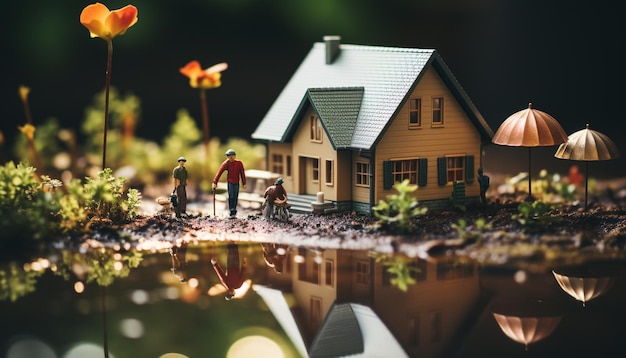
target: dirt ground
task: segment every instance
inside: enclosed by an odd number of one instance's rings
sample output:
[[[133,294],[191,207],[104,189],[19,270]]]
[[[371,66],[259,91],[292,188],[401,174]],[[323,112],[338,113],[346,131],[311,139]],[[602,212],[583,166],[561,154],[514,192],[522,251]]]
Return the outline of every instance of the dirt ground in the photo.
[[[203,209],[189,210],[190,216],[177,220],[172,213],[165,210],[143,215],[121,228],[100,233],[101,237],[113,235],[144,245],[166,245],[177,240],[198,241],[218,241],[277,242],[295,246],[323,248],[364,249],[387,253],[401,253],[411,257],[438,259],[447,257],[468,258],[478,261],[484,265],[512,265],[541,270],[558,265],[578,264],[593,260],[621,260],[626,258],[626,197],[615,196],[618,191],[603,191],[601,196],[590,197],[587,209],[579,202],[557,205],[550,211],[546,222],[522,225],[514,217],[518,212],[518,206],[528,195],[501,194],[491,197],[487,206],[476,204],[464,210],[432,211],[412,219],[410,233],[403,233],[392,227],[381,227],[374,216],[351,213],[337,213],[324,215],[294,214],[288,223],[263,219],[258,209],[242,208],[235,220],[224,216],[218,211],[218,215],[207,214],[209,205]],[[457,227],[461,218],[468,224],[462,228]],[[487,225],[477,225],[482,219]]]

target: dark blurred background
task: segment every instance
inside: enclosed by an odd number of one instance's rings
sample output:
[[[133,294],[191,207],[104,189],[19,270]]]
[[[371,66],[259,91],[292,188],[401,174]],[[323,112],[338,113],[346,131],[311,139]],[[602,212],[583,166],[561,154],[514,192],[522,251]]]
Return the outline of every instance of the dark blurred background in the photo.
[[[608,135],[625,155],[623,102],[625,25],[617,3],[607,1],[477,0],[397,0],[375,1],[349,0],[189,0],[167,1],[143,0],[126,1],[111,0],[103,3],[111,9],[118,9],[130,3],[137,7],[139,20],[127,33],[114,39],[112,85],[122,93],[133,93],[141,99],[142,111],[136,136],[157,140],[166,135],[179,109],[186,107],[201,127],[198,93],[177,70],[191,60],[198,60],[204,68],[224,60],[230,67],[223,74],[223,86],[207,92],[212,135],[225,139],[232,136],[247,139],[313,44],[329,34],[341,36],[344,43],[437,49],[494,131],[510,114],[526,108],[529,103],[555,117],[569,134],[584,128],[587,122],[591,128]],[[63,127],[78,128],[94,95],[103,89],[105,77],[106,45],[102,39],[92,39],[79,21],[80,11],[93,1],[65,1],[30,0],[5,3],[1,35],[3,47],[2,76],[0,103],[0,127],[9,147],[18,133],[16,127],[25,123],[24,111],[16,90],[22,84],[32,88],[29,100],[35,125],[49,118],[57,118]],[[485,171],[516,173],[527,170],[527,149],[492,145],[486,150]],[[556,147],[533,149],[533,169],[564,170],[574,163],[553,158]],[[623,177],[625,173],[624,158],[594,164],[592,175],[598,177]]]

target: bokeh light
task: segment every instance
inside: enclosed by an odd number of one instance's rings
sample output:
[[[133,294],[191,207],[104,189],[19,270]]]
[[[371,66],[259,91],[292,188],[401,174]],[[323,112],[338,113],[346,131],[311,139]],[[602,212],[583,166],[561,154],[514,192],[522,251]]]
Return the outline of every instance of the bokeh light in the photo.
[[[284,353],[280,347],[275,341],[263,336],[255,335],[257,336],[248,336],[240,339],[233,343],[229,349],[226,356],[228,358],[238,358],[261,357],[267,357],[278,358],[285,357]]]
[[[133,318],[128,318],[120,321],[120,330],[122,335],[128,338],[137,339],[143,336],[145,331],[143,323],[137,319]]]
[[[56,358],[57,356],[53,350],[45,343],[37,339],[29,337],[17,340],[11,345],[7,352],[6,358],[30,358],[34,357],[41,358]]]

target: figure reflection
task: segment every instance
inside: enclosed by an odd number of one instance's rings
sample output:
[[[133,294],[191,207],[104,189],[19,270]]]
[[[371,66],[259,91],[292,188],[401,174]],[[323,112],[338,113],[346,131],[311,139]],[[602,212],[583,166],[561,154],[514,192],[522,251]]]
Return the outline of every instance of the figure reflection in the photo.
[[[181,283],[187,282],[188,278],[188,267],[186,255],[187,251],[188,243],[184,240],[180,241],[182,242],[178,242],[171,247],[169,251],[171,256],[172,266],[171,270],[175,277],[177,277]]]
[[[225,296],[226,301],[235,298],[236,290],[241,288],[245,281],[245,277],[247,265],[247,260],[245,257],[240,260],[239,253],[239,248],[237,244],[233,242],[229,242],[227,246],[227,260],[226,271],[223,270],[214,256],[211,260],[211,264],[219,279],[222,285],[226,289]]]
[[[277,274],[282,274],[284,270],[285,262],[287,255],[289,246],[275,243],[262,243],[261,245],[263,253],[263,257],[267,267],[273,268]]]

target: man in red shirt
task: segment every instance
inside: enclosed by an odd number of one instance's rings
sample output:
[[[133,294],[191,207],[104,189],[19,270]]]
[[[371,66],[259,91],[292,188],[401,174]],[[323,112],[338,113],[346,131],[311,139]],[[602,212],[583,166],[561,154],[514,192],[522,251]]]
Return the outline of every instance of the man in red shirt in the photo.
[[[241,287],[245,280],[245,273],[247,265],[247,260],[243,257],[241,264],[239,259],[238,246],[236,243],[230,242],[227,246],[228,251],[226,273],[222,270],[217,261],[216,258],[212,258],[211,261],[212,266],[219,278],[221,283],[227,290],[225,298],[227,300],[234,298],[235,290]]]
[[[231,218],[235,218],[237,211],[237,207],[240,178],[244,191],[246,188],[246,179],[244,167],[241,161],[236,159],[236,152],[232,149],[228,149],[226,152],[227,159],[222,163],[212,183],[212,189],[215,190],[218,182],[222,174],[225,170],[228,171],[227,178],[228,204]]]

